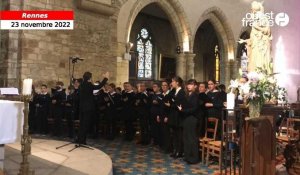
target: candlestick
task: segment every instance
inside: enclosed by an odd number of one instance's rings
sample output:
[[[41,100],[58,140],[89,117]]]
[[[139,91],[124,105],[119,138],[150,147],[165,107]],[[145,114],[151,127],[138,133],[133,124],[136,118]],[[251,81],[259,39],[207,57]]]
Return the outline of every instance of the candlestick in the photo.
[[[30,135],[29,134],[28,116],[29,112],[29,104],[31,97],[30,95],[24,95],[23,94],[22,99],[24,103],[24,108],[23,113],[24,111],[24,116],[23,133],[21,139],[21,146],[22,162],[20,163],[20,167],[18,175],[34,175],[35,173],[35,171],[30,168],[29,156],[31,153],[31,146],[32,140]],[[32,84],[32,79],[31,82]],[[24,93],[24,88],[23,91]],[[30,89],[25,89],[28,90]]]
[[[24,79],[23,84],[22,94],[25,95],[31,95],[32,91],[32,79]]]
[[[234,109],[235,105],[235,94],[231,92],[229,93],[227,93],[227,109]]]

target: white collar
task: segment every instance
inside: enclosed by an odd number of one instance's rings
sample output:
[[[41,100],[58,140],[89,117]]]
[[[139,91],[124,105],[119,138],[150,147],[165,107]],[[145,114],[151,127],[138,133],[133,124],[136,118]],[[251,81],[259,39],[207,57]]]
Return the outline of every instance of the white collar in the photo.
[[[117,92],[114,91],[109,94],[112,95],[113,95]]]
[[[143,94],[146,94],[144,95],[148,96],[147,91],[144,91]]]
[[[166,92],[161,93],[165,96],[165,95],[169,94],[170,90],[169,90]]]
[[[134,91],[132,90],[128,91],[125,92],[127,93],[132,93]]]
[[[44,92],[46,93],[41,93],[41,95],[45,95],[49,92]]]
[[[180,87],[176,89],[175,97],[178,93],[178,92],[183,88]]]

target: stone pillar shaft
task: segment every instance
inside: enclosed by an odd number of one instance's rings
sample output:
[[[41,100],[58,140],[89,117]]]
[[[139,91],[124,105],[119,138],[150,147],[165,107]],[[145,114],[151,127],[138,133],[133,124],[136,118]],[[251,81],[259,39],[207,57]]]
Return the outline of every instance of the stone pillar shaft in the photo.
[[[178,54],[177,58],[176,59],[176,75],[180,77],[184,80],[186,79],[186,62],[185,55],[183,54]]]
[[[186,80],[190,79],[194,79],[194,72],[195,68],[194,70],[195,64],[194,59],[196,55],[196,54],[191,53],[187,53],[185,54],[186,62]]]

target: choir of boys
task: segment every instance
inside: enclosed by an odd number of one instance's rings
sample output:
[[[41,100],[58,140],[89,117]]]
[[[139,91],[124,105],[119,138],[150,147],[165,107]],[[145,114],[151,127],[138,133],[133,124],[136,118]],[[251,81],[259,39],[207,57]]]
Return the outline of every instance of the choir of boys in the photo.
[[[63,130],[68,137],[80,137],[76,140],[83,144],[86,144],[86,137],[88,130],[94,136],[101,130],[105,139],[112,140],[121,133],[126,141],[132,141],[135,137],[137,129],[139,128],[140,136],[137,144],[147,145],[150,144],[160,147],[165,153],[169,153],[174,159],[183,157],[186,162],[192,164],[199,162],[198,143],[198,138],[204,136],[205,128],[206,118],[213,117],[220,119],[222,109],[226,100],[225,85],[218,85],[222,88],[218,91],[216,82],[213,80],[197,83],[195,79],[188,80],[185,87],[183,80],[177,76],[173,77],[171,82],[165,81],[153,83],[151,90],[147,89],[145,83],[138,83],[136,87],[138,92],[134,92],[133,87],[128,81],[123,84],[123,90],[112,83],[108,84],[106,78],[96,84],[92,84],[91,79],[91,75],[88,71],[83,77],[83,81],[79,79],[74,80],[73,85],[64,90],[62,82],[57,82],[56,87],[52,92],[51,98],[47,89],[47,85],[42,84],[40,93],[34,96],[30,110],[34,110],[31,115],[31,127],[31,131],[41,134],[46,134],[50,132],[57,136],[63,135]],[[49,131],[47,125],[48,118],[53,118],[55,123],[53,131]],[[79,133],[74,131],[74,121],[80,119],[81,128]],[[66,128],[62,128],[62,119],[66,119],[67,123]],[[124,127],[116,127],[117,123],[121,123]],[[99,129],[101,122],[104,127]],[[140,125],[137,128],[135,124]]]

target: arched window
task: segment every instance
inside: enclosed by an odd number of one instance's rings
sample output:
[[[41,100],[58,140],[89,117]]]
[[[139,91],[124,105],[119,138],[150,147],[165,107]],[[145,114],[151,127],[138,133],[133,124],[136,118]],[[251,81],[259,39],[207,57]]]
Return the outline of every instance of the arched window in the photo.
[[[137,37],[137,42],[136,47],[137,45],[138,59],[138,64],[137,69],[138,67],[137,76],[139,78],[144,78],[148,79],[152,78],[152,62],[153,50],[153,46],[149,32],[146,28],[142,28],[139,33]]]
[[[243,76],[247,75],[248,71],[248,62],[247,49],[246,45],[243,45],[242,48],[241,63],[241,69],[240,67],[242,75]]]
[[[247,54],[248,55],[246,43],[242,43],[244,44],[239,44],[238,47],[238,53],[237,53],[240,58],[240,62],[241,66],[239,70],[239,72],[241,75],[242,76],[246,76],[248,72],[248,58]],[[250,36],[250,32],[248,31],[252,30],[248,28],[245,32],[243,32],[241,36],[240,37],[240,38],[245,40],[249,38]]]

